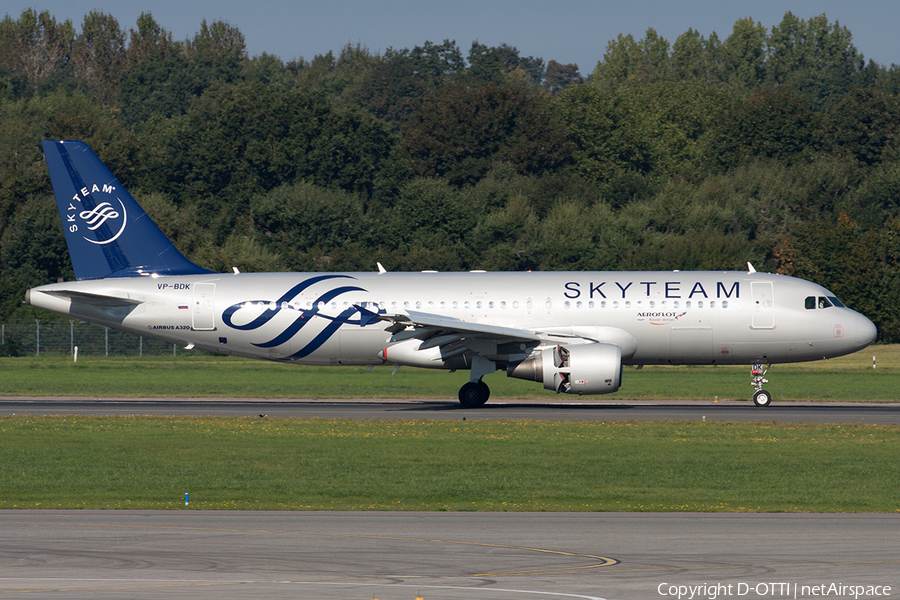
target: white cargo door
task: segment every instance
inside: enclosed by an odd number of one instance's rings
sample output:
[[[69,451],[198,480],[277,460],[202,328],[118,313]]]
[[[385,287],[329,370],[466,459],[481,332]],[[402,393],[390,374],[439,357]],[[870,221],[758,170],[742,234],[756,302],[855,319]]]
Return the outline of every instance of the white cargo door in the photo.
[[[193,290],[192,305],[192,328],[195,330],[206,331],[215,329],[214,299],[215,289],[215,284],[211,283],[197,283],[192,285]]]
[[[751,282],[752,308],[752,328],[765,329],[775,327],[774,319],[775,313],[773,282]]]

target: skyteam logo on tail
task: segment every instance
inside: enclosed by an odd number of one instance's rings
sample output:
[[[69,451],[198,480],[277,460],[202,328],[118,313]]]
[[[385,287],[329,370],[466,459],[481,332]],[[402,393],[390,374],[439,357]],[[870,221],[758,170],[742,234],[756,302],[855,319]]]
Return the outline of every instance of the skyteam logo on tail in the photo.
[[[100,186],[97,183],[83,187],[74,195],[67,208],[66,215],[69,232],[75,233],[85,230],[92,233],[91,237],[82,234],[83,239],[93,244],[102,245],[108,244],[119,238],[125,230],[127,223],[127,214],[124,203],[117,197],[112,194],[117,188],[107,184]]]

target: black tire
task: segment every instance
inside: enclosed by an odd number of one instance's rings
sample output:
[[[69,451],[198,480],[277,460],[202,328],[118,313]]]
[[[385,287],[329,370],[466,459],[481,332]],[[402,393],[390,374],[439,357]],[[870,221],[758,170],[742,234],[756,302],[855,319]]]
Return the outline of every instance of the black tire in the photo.
[[[771,394],[764,390],[759,390],[753,394],[753,400],[756,406],[761,407],[767,407],[771,404],[772,398]]]
[[[484,405],[487,401],[490,395],[490,391],[487,385],[481,382],[474,383],[470,382],[462,386],[459,391],[459,400],[462,406],[466,408],[475,408]]]

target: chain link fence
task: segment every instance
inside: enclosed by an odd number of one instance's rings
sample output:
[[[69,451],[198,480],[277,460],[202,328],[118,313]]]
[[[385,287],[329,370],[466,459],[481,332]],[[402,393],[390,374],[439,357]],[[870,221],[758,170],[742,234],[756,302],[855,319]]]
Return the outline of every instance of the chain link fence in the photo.
[[[178,346],[166,342],[87,323],[72,320],[67,323],[55,322],[43,323],[37,319],[34,323],[16,324],[0,324],[0,356],[20,356],[49,354],[74,355],[76,347],[79,355],[112,356],[178,355]]]

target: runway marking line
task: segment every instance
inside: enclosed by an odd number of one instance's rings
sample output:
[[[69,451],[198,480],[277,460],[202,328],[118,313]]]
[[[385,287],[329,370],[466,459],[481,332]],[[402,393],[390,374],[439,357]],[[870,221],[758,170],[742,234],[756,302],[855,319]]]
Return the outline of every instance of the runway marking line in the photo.
[[[720,570],[729,569],[772,568],[803,567],[834,566],[865,565],[900,564],[900,560],[893,560],[889,561],[868,561],[834,562],[794,563],[765,565],[742,565],[720,566],[686,567],[664,567],[629,569],[609,569],[603,571],[605,572],[616,573],[633,572],[668,571]]]

